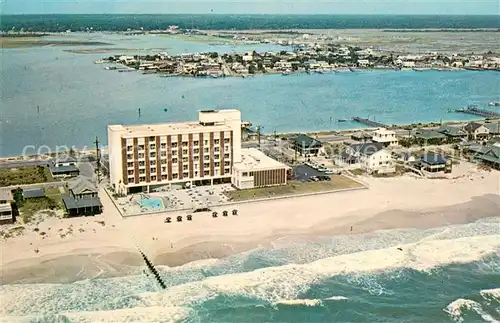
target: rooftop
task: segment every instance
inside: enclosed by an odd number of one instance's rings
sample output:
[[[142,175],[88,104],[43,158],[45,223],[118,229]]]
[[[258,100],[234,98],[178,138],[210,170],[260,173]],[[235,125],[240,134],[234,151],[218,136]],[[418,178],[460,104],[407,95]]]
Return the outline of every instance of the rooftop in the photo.
[[[13,199],[13,197],[11,191],[8,189],[6,189],[0,188],[0,200],[6,200],[8,201]]]
[[[272,158],[267,156],[262,152],[255,148],[250,148],[241,150],[242,156],[242,163],[234,163],[234,168],[240,171],[251,171],[266,170],[280,168],[288,168],[290,167]]]
[[[444,156],[431,152],[429,152],[421,156],[421,161],[429,165],[439,165],[446,164],[447,160]]]
[[[43,189],[37,188],[31,188],[29,189],[23,189],[23,198],[35,198],[44,197],[45,195],[45,193]]]
[[[80,176],[71,181],[68,181],[68,187],[73,193],[74,194],[93,193],[98,192],[96,188],[91,182],[84,178]]]
[[[99,198],[95,197],[96,198],[89,198],[75,199],[69,196],[65,195],[66,196],[62,196],[63,202],[66,208],[69,209],[73,209],[89,207],[95,207],[102,206],[102,205]]]
[[[216,115],[220,114],[220,118],[215,118],[214,122],[207,124],[203,124],[199,121],[173,122],[152,124],[130,125],[108,125],[108,129],[112,131],[123,132],[122,137],[125,138],[146,137],[159,135],[191,133],[200,132],[225,131],[232,130],[229,126],[224,123],[224,115],[239,114],[239,110],[231,109],[225,109],[223,110],[204,110],[200,111],[200,116]]]
[[[368,143],[357,144],[351,145],[350,148],[351,148],[353,153],[358,153],[362,155],[370,156],[376,153],[384,148],[383,144],[376,142],[366,142]]]

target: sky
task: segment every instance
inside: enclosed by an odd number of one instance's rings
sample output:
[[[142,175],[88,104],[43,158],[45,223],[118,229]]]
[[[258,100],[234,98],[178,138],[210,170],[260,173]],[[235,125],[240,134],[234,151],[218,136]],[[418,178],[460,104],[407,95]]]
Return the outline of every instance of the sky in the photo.
[[[284,0],[256,0],[252,1],[226,0],[213,1],[201,0],[98,0],[0,0],[0,13],[5,14],[35,14],[68,13],[76,14],[87,13],[97,14],[101,13],[121,13],[125,14],[156,13],[160,14],[179,13],[206,14],[210,13],[223,14],[475,14],[500,15],[500,0],[382,0],[296,0],[292,1]]]

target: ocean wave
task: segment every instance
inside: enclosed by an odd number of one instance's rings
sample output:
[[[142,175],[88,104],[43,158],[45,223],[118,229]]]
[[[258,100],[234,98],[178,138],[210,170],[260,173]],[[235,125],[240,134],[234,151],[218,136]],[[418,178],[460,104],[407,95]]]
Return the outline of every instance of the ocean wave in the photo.
[[[494,300],[500,303],[500,288],[496,288],[494,289],[490,289],[482,290],[480,291],[480,295],[486,300],[491,301],[489,300]]]
[[[464,310],[472,311],[478,315],[486,322],[498,323],[499,321],[494,318],[489,314],[484,311],[482,305],[472,300],[460,298],[454,301],[447,306],[444,310],[452,318],[459,323],[464,322],[463,313]]]
[[[318,283],[325,279],[336,275],[365,273],[404,268],[411,268],[417,270],[424,270],[445,264],[472,262],[500,250],[500,235],[472,237],[448,240],[428,241],[400,246],[399,249],[393,248],[366,251],[323,259],[307,264],[296,265],[296,264],[259,269],[251,272],[212,277],[199,281],[175,286],[162,293],[143,293],[139,295],[142,306],[155,306],[161,304],[171,304],[178,306],[196,304],[220,295],[233,295],[259,299],[272,304],[280,301],[296,299],[301,293],[306,292],[311,284]]]
[[[349,298],[342,296],[332,296],[327,298],[321,299],[302,299],[282,300],[278,301],[272,304],[275,305],[286,305],[295,306],[299,305],[312,307],[315,306],[322,306],[324,301],[335,301],[346,300]]]

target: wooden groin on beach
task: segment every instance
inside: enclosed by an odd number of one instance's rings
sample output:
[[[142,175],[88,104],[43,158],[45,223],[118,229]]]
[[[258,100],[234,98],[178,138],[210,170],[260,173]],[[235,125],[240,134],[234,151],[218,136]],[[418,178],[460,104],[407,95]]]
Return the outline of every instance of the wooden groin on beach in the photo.
[[[353,121],[367,125],[371,127],[383,128],[387,128],[389,126],[382,123],[367,119],[359,117],[353,117],[352,119]]]
[[[455,112],[464,113],[469,114],[476,115],[487,118],[498,118],[500,117],[500,113],[488,110],[476,108],[477,107],[467,107],[469,108],[456,109]]]

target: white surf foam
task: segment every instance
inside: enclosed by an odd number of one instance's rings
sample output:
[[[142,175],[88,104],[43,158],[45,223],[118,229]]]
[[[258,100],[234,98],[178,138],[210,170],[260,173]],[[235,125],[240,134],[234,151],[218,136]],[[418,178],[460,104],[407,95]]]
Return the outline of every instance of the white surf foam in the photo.
[[[142,299],[143,306],[155,306],[161,304],[172,304],[176,306],[192,303],[197,303],[214,297],[220,294],[234,295],[260,299],[272,304],[279,301],[296,299],[298,295],[307,291],[310,285],[332,276],[344,274],[363,273],[402,268],[412,268],[416,270],[424,270],[444,264],[472,262],[500,250],[500,235],[471,237],[447,240],[428,241],[400,246],[403,251],[393,248],[366,251],[322,259],[308,264],[298,265],[289,265],[259,269],[252,272],[232,274],[222,276],[210,277],[200,281],[175,286],[163,293],[144,293],[138,296]]]
[[[480,304],[472,300],[466,299],[457,299],[448,305],[448,306],[443,310],[451,316],[455,321],[460,323],[465,321],[462,316],[464,309],[473,311],[476,313],[486,322],[498,323],[499,321],[494,318],[489,314],[485,312]]]
[[[112,323],[135,322],[139,323],[160,322],[182,322],[189,316],[192,311],[191,309],[179,307],[164,307],[159,306],[155,307],[140,307],[108,311],[81,312],[64,313],[60,315],[69,319],[73,323]]]
[[[482,290],[480,291],[480,295],[486,300],[490,301],[491,300],[495,300],[500,303],[500,288],[495,288],[497,289],[490,289]]]
[[[323,300],[328,301],[344,300],[348,300],[348,298],[343,296],[333,296],[326,298]]]
[[[295,306],[299,305],[311,307],[316,306],[321,306],[322,304],[322,300],[318,299],[296,299],[294,300],[281,300],[274,303],[275,305],[279,304],[280,305],[286,305]]]

